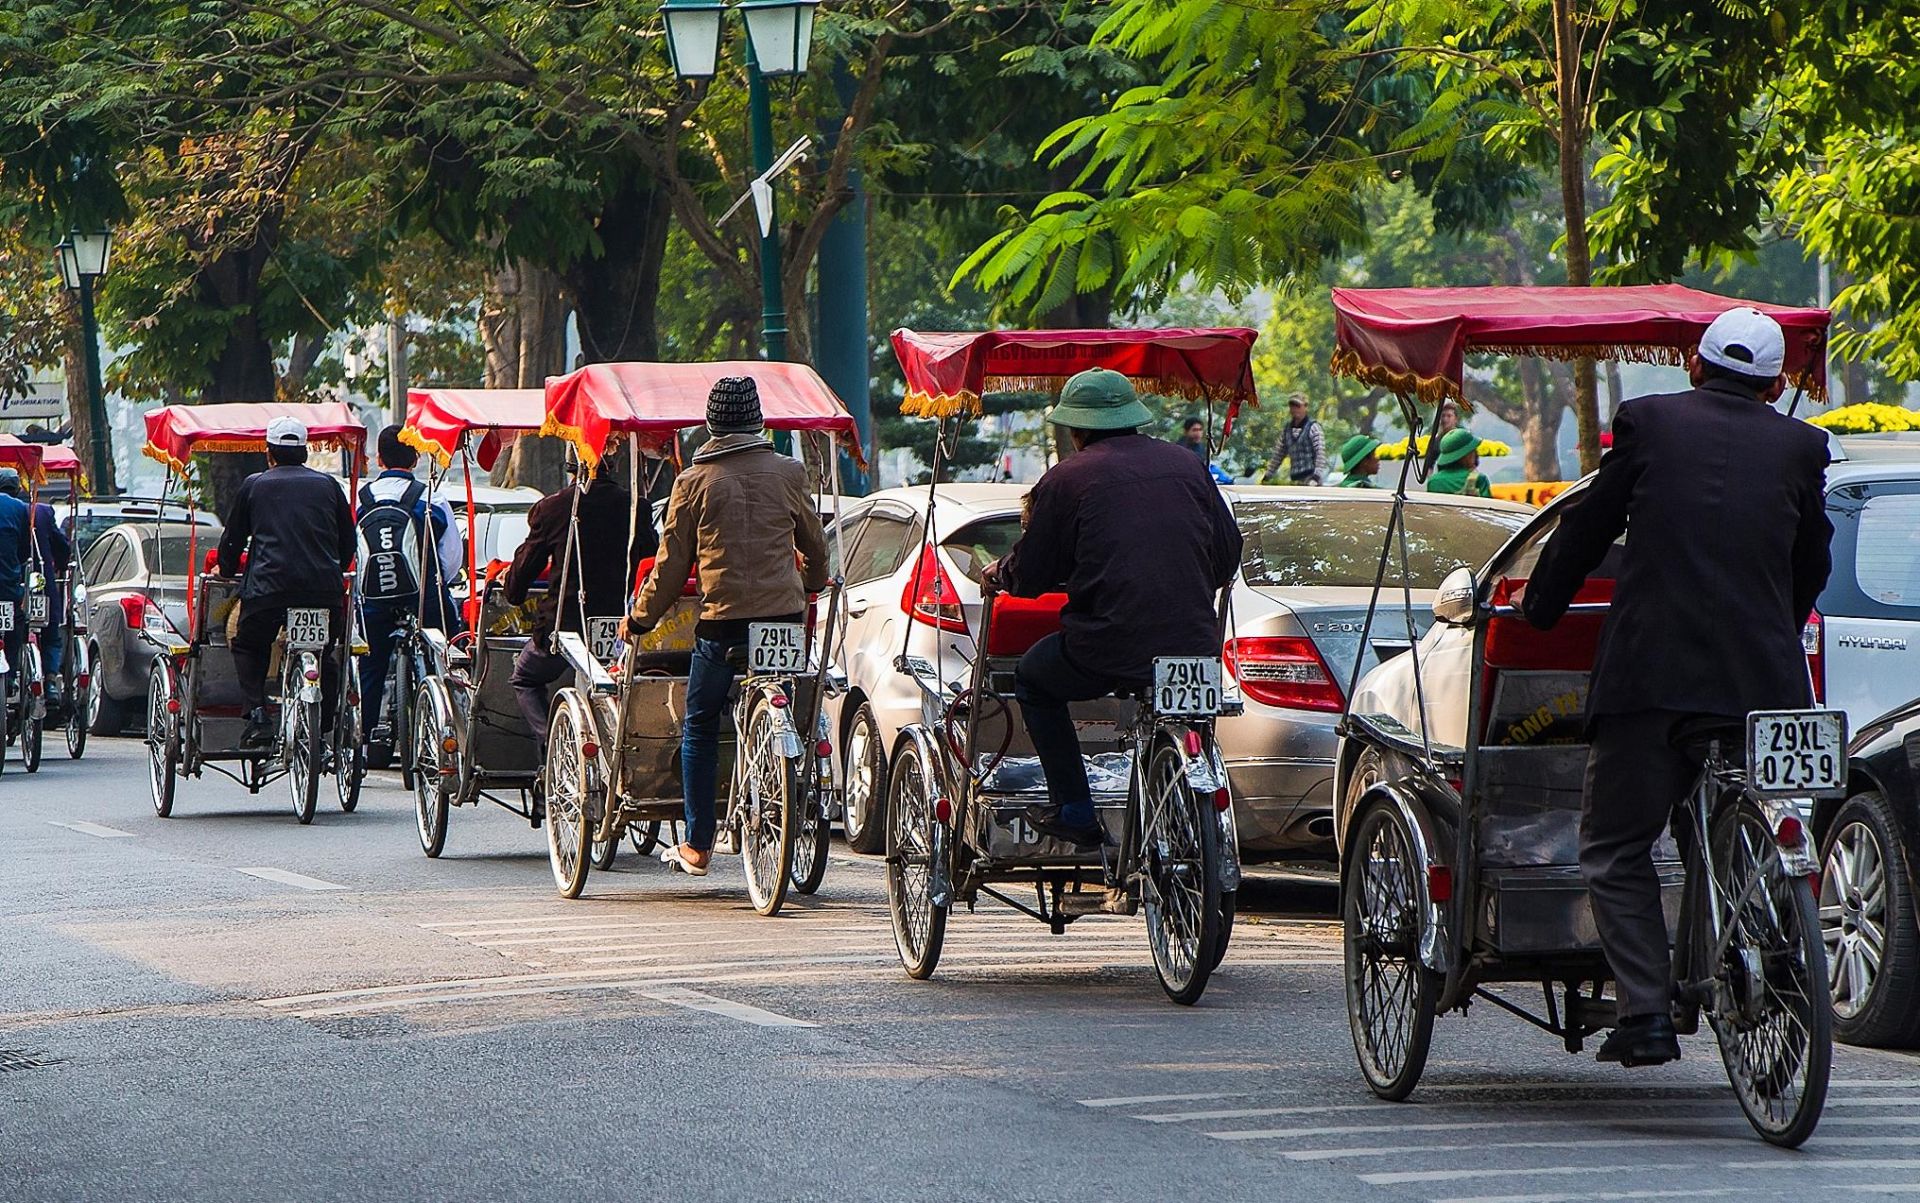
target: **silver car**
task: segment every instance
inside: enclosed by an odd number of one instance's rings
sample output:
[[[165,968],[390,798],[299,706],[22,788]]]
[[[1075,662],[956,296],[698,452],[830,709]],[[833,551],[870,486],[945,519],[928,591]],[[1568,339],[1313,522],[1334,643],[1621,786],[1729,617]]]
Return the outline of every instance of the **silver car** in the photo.
[[[1245,712],[1218,726],[1233,785],[1242,855],[1250,859],[1327,855],[1331,850],[1335,726],[1356,662],[1362,671],[1408,646],[1405,610],[1381,610],[1363,649],[1361,633],[1391,496],[1363,490],[1232,487],[1224,489],[1246,541],[1225,657],[1245,698]],[[980,572],[1018,540],[1022,485],[950,485],[889,490],[848,504],[837,527],[847,583],[842,661],[851,689],[830,706],[841,755],[849,843],[861,851],[880,849],[887,763],[900,727],[919,718],[920,691],[893,663],[904,652],[938,664],[947,679],[962,680],[981,613]],[[1481,563],[1536,512],[1528,507],[1479,499],[1421,495],[1409,501],[1410,571],[1417,589],[1430,589],[1454,566]],[[935,553],[924,552],[930,512]],[[1416,629],[1426,626],[1423,603],[1415,613]]]
[[[120,523],[97,535],[80,559],[87,588],[86,606],[92,664],[96,665],[98,709],[90,729],[97,734],[118,735],[130,719],[141,717],[147,691],[149,670],[156,648],[143,632],[185,631],[188,569],[191,554],[203,558],[219,545],[220,527],[149,521]]]

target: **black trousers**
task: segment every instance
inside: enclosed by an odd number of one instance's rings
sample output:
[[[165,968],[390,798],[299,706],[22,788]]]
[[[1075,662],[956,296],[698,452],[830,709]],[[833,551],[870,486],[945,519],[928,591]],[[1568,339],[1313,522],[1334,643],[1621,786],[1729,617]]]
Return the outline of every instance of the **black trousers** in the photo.
[[[529,639],[517,656],[510,681],[517,703],[529,730],[538,746],[540,755],[544,760],[549,722],[549,689],[552,684],[573,671],[571,664],[562,655],[542,649],[546,637],[536,636]]]
[[[249,710],[264,710],[267,705],[267,674],[273,642],[284,625],[288,609],[304,607],[323,608],[329,611],[329,644],[321,656],[322,724],[329,727],[335,718],[339,687],[339,645],[346,633],[341,600],[337,596],[330,601],[277,598],[245,599],[241,602],[241,614],[230,646],[243,702]]]
[[[1084,826],[1096,821],[1086,769],[1068,703],[1102,697],[1134,684],[1080,668],[1067,657],[1058,633],[1041,638],[1023,655],[1016,668],[1015,693],[1028,735],[1045,772],[1050,800],[1059,807],[1063,821]]]
[[[1590,725],[1590,745],[1581,828],[1580,863],[1603,947],[1614,975],[1623,1016],[1667,1013],[1672,997],[1671,939],[1661,902],[1661,891],[1652,851],[1678,804],[1693,785],[1701,764],[1669,742],[1676,725],[1699,716],[1677,711],[1649,710],[1595,716]]]

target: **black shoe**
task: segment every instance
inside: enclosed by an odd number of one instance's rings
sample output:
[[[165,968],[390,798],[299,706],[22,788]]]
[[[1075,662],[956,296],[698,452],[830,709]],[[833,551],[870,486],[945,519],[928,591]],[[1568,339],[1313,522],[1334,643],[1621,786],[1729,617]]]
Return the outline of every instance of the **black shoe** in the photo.
[[[256,708],[246,713],[246,725],[241,736],[241,746],[247,748],[257,748],[271,746],[274,736],[274,727],[265,708]]]
[[[1098,823],[1081,826],[1068,823],[1062,820],[1059,808],[1046,805],[1035,804],[1026,807],[1022,813],[1023,819],[1041,834],[1073,844],[1078,848],[1098,848],[1104,841],[1104,833]]]
[[[1680,1058],[1681,1052],[1675,1027],[1670,1017],[1662,1013],[1627,1017],[1607,1036],[1597,1054],[1597,1061],[1616,1063],[1628,1068],[1657,1065]]]

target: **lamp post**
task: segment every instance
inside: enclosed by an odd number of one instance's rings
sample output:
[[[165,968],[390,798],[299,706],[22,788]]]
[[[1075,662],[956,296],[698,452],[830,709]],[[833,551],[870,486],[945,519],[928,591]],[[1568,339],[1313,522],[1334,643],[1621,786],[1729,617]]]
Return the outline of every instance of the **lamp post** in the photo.
[[[741,13],[746,27],[750,138],[755,175],[765,175],[774,165],[771,110],[766,78],[805,73],[811,45],[814,13],[820,0],[742,0],[733,7]],[[674,71],[686,80],[708,79],[717,73],[724,17],[729,6],[714,0],[667,0],[662,9]],[[771,360],[787,359],[787,316],[782,282],[780,237],[777,220],[769,220],[761,239],[760,270],[763,297],[762,340],[766,357]]]
[[[96,488],[104,487],[110,476],[110,465],[106,410],[93,296],[94,281],[106,273],[111,252],[111,232],[103,228],[93,232],[72,231],[56,248],[64,285],[78,295],[82,323],[88,394],[86,401],[90,429],[89,454],[91,476]]]

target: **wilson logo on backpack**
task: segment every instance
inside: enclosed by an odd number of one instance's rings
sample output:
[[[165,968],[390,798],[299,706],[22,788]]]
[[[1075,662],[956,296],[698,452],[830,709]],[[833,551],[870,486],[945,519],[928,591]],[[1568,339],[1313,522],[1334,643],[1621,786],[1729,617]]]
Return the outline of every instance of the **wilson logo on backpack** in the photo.
[[[419,598],[421,586],[419,539],[423,536],[421,503],[426,487],[418,481],[411,483],[398,499],[376,499],[368,485],[361,492],[362,511],[357,524],[364,550],[360,561],[359,582],[361,598],[368,601],[409,601]]]

